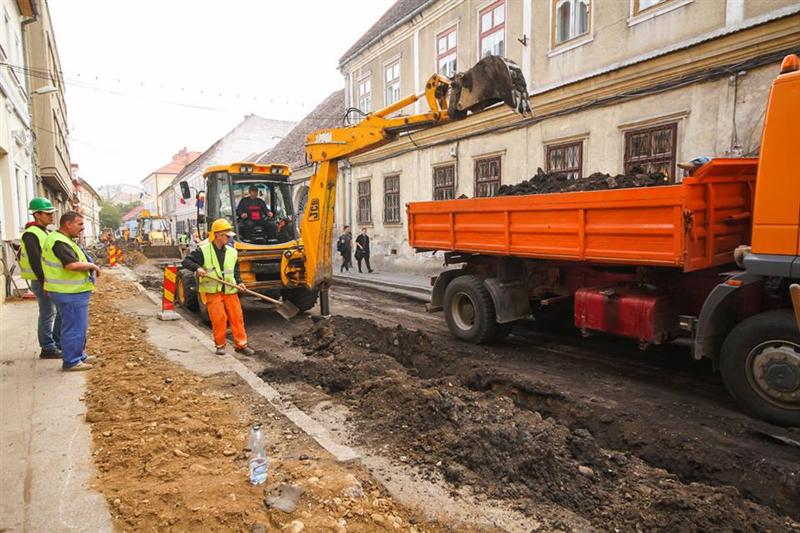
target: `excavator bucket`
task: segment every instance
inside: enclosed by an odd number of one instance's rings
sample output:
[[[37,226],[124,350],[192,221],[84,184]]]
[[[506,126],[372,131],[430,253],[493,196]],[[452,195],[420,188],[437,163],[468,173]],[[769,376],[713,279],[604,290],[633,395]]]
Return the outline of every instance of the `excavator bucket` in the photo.
[[[499,56],[487,56],[465,72],[455,74],[451,83],[448,110],[450,117],[456,119],[463,118],[468,112],[475,113],[499,102],[503,102],[516,112],[523,115],[531,113],[527,84],[520,68],[513,62]]]
[[[149,259],[181,259],[181,252],[179,246],[169,245],[144,245],[141,249],[143,255]]]

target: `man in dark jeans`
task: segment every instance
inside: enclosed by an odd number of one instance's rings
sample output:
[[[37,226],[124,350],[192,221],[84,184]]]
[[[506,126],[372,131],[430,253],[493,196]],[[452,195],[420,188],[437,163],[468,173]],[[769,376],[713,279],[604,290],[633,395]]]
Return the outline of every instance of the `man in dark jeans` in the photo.
[[[360,234],[356,239],[356,246],[355,257],[357,261],[359,273],[363,273],[362,268],[362,259],[364,260],[369,273],[373,272],[370,263],[370,239],[367,233],[367,228],[363,227]]]
[[[349,271],[352,264],[352,237],[350,227],[349,225],[345,225],[343,231],[338,240],[337,245],[337,249],[340,253],[342,257],[342,264],[339,272]]]

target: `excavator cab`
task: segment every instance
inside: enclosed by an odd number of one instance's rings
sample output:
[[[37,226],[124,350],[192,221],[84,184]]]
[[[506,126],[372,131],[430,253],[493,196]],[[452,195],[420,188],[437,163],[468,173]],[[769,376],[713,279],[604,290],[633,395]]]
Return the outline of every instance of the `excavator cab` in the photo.
[[[291,173],[287,165],[260,165],[249,163],[241,163],[224,167],[212,167],[206,171],[207,221],[212,222],[220,217],[231,221],[237,234],[236,240],[246,244],[257,245],[279,245],[293,241],[298,238],[294,209],[292,204],[291,189],[288,179]]]

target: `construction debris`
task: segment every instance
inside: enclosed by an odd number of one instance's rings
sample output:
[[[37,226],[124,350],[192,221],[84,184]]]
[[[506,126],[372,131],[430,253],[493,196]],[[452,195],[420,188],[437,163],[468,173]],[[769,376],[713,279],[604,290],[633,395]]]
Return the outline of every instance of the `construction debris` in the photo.
[[[630,188],[659,186],[671,184],[669,177],[659,172],[652,173],[644,172],[640,167],[635,167],[627,174],[610,175],[598,172],[586,177],[574,179],[569,177],[568,173],[558,172],[546,172],[538,167],[536,174],[529,179],[514,185],[501,185],[495,196],[525,195],[542,194],[564,192],[589,191]]]

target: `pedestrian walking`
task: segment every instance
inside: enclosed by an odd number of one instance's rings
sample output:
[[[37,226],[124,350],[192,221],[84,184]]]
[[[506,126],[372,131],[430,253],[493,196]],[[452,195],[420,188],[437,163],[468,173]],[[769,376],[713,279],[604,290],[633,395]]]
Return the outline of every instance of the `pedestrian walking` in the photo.
[[[254,350],[248,346],[241,305],[236,288],[229,287],[208,278],[208,274],[218,279],[237,285],[242,289],[246,288],[241,278],[237,249],[227,244],[234,235],[231,223],[222,217],[213,222],[208,241],[183,259],[183,267],[195,272],[199,278],[198,295],[205,304],[212,324],[212,329],[217,355],[225,355],[227,327],[230,326],[236,352],[250,356],[254,355]]]
[[[52,204],[47,198],[37,197],[31,200],[28,208],[35,220],[26,224],[25,229],[21,237],[21,252],[20,259],[21,277],[28,281],[31,290],[36,297],[38,305],[38,319],[37,334],[40,351],[39,357],[45,359],[59,359],[63,356],[60,347],[60,334],[61,320],[55,303],[44,289],[45,278],[42,266],[42,253],[49,231],[46,227],[53,224],[55,210]]]
[[[356,239],[356,247],[355,256],[358,266],[359,273],[363,273],[362,268],[362,260],[364,260],[367,269],[369,273],[373,272],[370,263],[370,239],[367,233],[367,227],[362,227],[361,232]]]
[[[58,229],[48,234],[44,244],[42,255],[42,266],[45,280],[44,289],[55,303],[61,318],[60,340],[62,349],[62,369],[66,371],[79,371],[92,369],[91,359],[85,351],[89,319],[89,303],[94,290],[96,277],[100,275],[100,269],[75,241],[84,230],[84,218],[79,212],[69,211],[61,216]]]
[[[339,272],[349,271],[352,265],[352,237],[351,230],[349,225],[344,225],[343,232],[340,236],[337,242],[337,249],[340,253],[342,257],[342,264]]]

